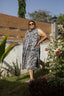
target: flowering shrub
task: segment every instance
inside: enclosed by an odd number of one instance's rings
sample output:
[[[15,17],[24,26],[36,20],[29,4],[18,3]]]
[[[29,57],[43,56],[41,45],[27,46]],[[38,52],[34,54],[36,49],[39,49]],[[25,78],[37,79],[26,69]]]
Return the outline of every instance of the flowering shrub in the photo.
[[[47,60],[49,63],[50,71],[49,72],[54,74],[55,75],[60,77],[64,77],[64,29],[62,25],[59,25],[58,28],[58,34],[57,39],[53,39],[53,40],[52,44],[49,45],[47,49],[48,49],[48,56]]]

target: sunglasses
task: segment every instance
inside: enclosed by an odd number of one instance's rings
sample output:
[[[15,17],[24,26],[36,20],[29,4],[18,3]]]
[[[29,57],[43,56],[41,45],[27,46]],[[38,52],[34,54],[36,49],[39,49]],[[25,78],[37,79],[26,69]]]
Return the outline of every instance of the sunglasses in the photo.
[[[29,25],[34,25],[34,23],[30,23]]]

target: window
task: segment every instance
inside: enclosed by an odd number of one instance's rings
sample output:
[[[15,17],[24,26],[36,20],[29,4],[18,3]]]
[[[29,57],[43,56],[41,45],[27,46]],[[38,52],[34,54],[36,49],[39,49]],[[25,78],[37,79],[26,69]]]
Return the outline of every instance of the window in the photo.
[[[6,29],[6,27],[0,26],[0,29]]]
[[[46,38],[46,40],[50,40],[50,38]]]
[[[10,30],[17,31],[17,28],[9,27]]]
[[[50,33],[48,32],[45,33],[48,35],[50,35]]]
[[[5,35],[1,34],[0,33],[0,37],[5,37]]]
[[[25,29],[20,29],[20,31],[28,31]]]
[[[12,35],[8,36],[12,38],[17,38],[17,36]]]
[[[21,36],[21,38],[24,38],[24,36]]]

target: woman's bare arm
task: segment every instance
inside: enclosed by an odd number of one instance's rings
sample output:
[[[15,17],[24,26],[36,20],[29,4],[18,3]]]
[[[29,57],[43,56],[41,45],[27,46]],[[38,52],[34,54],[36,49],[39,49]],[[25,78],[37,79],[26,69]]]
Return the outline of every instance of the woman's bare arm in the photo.
[[[42,37],[39,41],[37,45],[38,47],[40,43],[43,42],[43,39],[44,41],[47,37],[46,33],[44,31],[40,29],[38,29],[38,35]]]

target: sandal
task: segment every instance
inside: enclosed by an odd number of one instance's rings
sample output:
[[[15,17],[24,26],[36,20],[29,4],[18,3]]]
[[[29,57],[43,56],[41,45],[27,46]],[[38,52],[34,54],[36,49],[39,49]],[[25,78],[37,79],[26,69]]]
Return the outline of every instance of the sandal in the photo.
[[[34,81],[35,80],[26,80],[28,81],[24,81],[27,83]]]
[[[28,83],[31,82],[29,81],[31,80],[28,80],[24,82]]]

